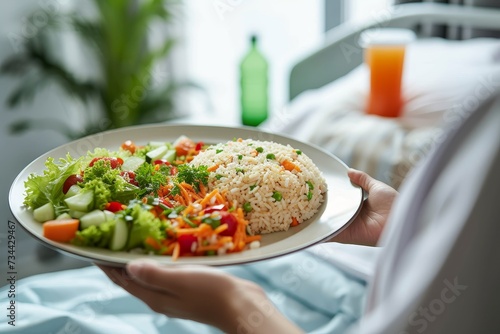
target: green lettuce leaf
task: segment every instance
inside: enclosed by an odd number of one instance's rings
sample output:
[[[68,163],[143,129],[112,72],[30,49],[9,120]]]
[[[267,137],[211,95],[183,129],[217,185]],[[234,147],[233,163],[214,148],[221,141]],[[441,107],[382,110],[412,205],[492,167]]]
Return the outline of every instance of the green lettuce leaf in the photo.
[[[63,203],[64,195],[62,191],[63,185],[66,180],[70,175],[79,173],[81,158],[75,160],[68,153],[65,158],[61,158],[57,161],[49,157],[45,163],[46,168],[41,176],[34,173],[32,173],[25,182],[25,191],[26,195],[24,201],[24,205],[31,209],[35,209],[49,202],[53,204],[56,209],[56,214],[62,213],[64,205]]]

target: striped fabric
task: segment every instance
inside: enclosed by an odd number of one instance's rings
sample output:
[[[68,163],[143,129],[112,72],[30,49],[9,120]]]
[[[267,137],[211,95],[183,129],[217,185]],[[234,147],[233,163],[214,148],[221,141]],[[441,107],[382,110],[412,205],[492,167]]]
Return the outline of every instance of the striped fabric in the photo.
[[[496,31],[479,29],[473,29],[462,26],[442,26],[429,23],[430,24],[424,24],[421,28],[422,35],[428,37],[441,37],[449,39],[467,39],[481,37],[491,37],[500,38],[500,32]],[[395,4],[418,3],[424,2],[425,3],[435,3],[466,6],[473,7],[483,7],[500,8],[500,1],[496,0],[395,0]]]

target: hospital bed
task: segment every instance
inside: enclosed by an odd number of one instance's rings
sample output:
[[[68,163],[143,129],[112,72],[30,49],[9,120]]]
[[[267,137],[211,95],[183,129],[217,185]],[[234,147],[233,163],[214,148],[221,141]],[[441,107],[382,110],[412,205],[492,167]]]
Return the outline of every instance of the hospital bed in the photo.
[[[375,13],[373,18],[360,25],[347,23],[328,31],[323,46],[293,66],[289,80],[289,99],[293,99],[306,90],[319,88],[347,74],[361,64],[363,60],[363,54],[358,42],[359,37],[363,31],[368,29],[389,27],[396,28],[405,28],[414,30],[420,39],[432,37],[429,26],[440,24],[455,28],[460,27],[467,29],[489,29],[500,30],[500,10],[488,8],[468,7],[453,5],[424,3],[422,4],[407,4]],[[347,52],[350,57],[345,57]]]
[[[452,5],[423,3],[400,5],[374,14],[372,19],[361,24],[344,24],[328,32],[323,45],[293,66],[289,79],[289,106],[263,126],[268,130],[292,135],[297,139],[315,144],[336,155],[353,168],[364,170],[376,178],[398,189],[407,174],[438,142],[440,133],[451,122],[478,104],[485,96],[476,96],[479,90],[494,90],[500,80],[499,56],[499,38],[474,38],[463,40],[454,40],[446,38],[461,35],[466,38],[480,29],[500,31],[500,10]],[[359,44],[361,32],[373,28],[404,28],[413,30],[419,38],[408,47],[405,63],[403,90],[404,107],[400,118],[392,119],[364,115],[364,109],[369,87],[369,73],[363,62],[363,51]],[[448,36],[434,37],[431,33],[435,25],[447,25]]]
[[[471,60],[467,75],[453,87],[470,89],[472,98],[479,90],[483,93],[500,85],[499,42],[491,39],[466,42],[447,42],[441,39],[427,38],[423,25],[433,23],[465,26],[469,28],[500,29],[500,11],[425,4],[421,5],[406,5],[361,27],[344,25],[329,32],[324,45],[294,66],[290,76],[290,112],[266,124],[270,130],[285,131],[294,127],[296,137],[313,141],[345,159],[351,165],[365,167],[384,164],[394,168],[394,156],[407,154],[400,159],[412,162],[404,148],[410,136],[416,143],[436,133],[441,123],[421,119],[418,126],[409,124],[419,117],[394,121],[367,117],[359,110],[360,104],[356,104],[366,91],[360,88],[360,82],[366,79],[366,71],[362,65],[362,52],[351,52],[352,57],[345,57],[341,45],[357,46],[357,39],[363,30],[375,27],[401,27],[414,29],[422,40],[430,40],[418,47],[416,60],[422,59],[429,50],[446,54],[452,48],[458,67]],[[214,329],[184,320],[168,319],[152,312],[142,303],[114,285],[95,266],[33,276],[16,283],[16,305],[19,311],[15,328],[6,321],[0,323],[0,332],[19,333],[112,333],[116,332],[133,333],[220,333]],[[361,247],[338,248],[327,257],[319,245],[303,252],[256,264],[223,268],[228,272],[257,282],[262,285],[273,301],[290,318],[311,333],[342,332],[360,317],[363,309],[365,284],[374,267],[374,254]],[[362,127],[366,125],[369,129],[382,128],[387,135],[378,137],[389,144],[390,149],[382,150],[378,155],[360,160],[346,152],[354,148],[347,142],[359,132],[353,126]],[[304,128],[304,115],[317,119],[316,123],[330,124],[329,132],[336,130],[347,119],[349,114],[354,114],[349,127],[335,138],[326,136],[319,138],[310,134],[318,131],[313,126],[306,137],[296,124],[300,123]],[[478,81],[471,86],[464,84],[477,71],[481,78],[493,76],[491,81]],[[0,290],[0,303],[7,306],[10,286],[6,285]],[[439,75],[422,84],[434,88],[444,84]],[[364,145],[373,138],[358,137],[354,149]],[[468,47],[482,52],[478,57],[467,51]],[[423,91],[411,100],[413,107]],[[420,146],[414,146],[408,152],[415,153]],[[452,97],[443,102],[457,102]],[[424,107],[415,109],[420,112],[428,110]],[[468,55],[458,58],[461,51]]]

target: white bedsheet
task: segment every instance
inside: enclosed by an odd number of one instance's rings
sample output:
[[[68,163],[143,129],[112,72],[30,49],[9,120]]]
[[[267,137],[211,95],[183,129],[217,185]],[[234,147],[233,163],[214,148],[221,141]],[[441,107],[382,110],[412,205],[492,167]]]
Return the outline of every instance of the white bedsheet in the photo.
[[[374,177],[397,188],[411,169],[441,140],[443,123],[448,123],[463,118],[456,114],[465,109],[473,110],[500,86],[500,41],[496,39],[476,39],[464,41],[448,41],[440,39],[419,40],[408,47],[404,73],[403,97],[405,104],[401,117],[394,119],[368,115],[364,113],[369,86],[369,72],[365,65],[360,66],[345,76],[319,89],[304,92],[283,109],[275,112],[269,120],[262,125],[264,129],[318,145],[336,155],[350,166],[367,172]]]
[[[11,326],[7,321],[0,322],[0,333],[31,333],[35,334],[62,333],[119,333],[136,334],[173,333],[177,334],[188,333],[204,334],[221,333],[214,328],[190,321],[169,318],[155,313],[140,301],[112,283],[96,266],[71,270],[33,276],[17,282],[15,302],[15,326]],[[364,307],[365,293],[365,282],[350,275],[318,257],[304,251],[279,258],[254,264],[220,268],[223,270],[243,278],[255,281],[263,287],[270,298],[282,312],[306,331],[312,333],[345,332],[361,315]],[[4,310],[10,301],[7,291],[11,287],[5,286],[0,291],[0,304]]]

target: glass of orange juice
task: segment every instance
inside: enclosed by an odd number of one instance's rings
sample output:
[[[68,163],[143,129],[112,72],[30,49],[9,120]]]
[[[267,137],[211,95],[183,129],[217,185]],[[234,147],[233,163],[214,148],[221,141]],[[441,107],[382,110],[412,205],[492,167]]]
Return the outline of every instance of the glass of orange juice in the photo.
[[[364,47],[365,53],[365,61],[370,70],[370,88],[367,106],[366,113],[386,117],[399,117],[402,107],[402,96],[401,91],[406,45],[416,38],[414,32],[408,29],[385,28],[367,30],[362,33],[360,39],[360,44]]]

